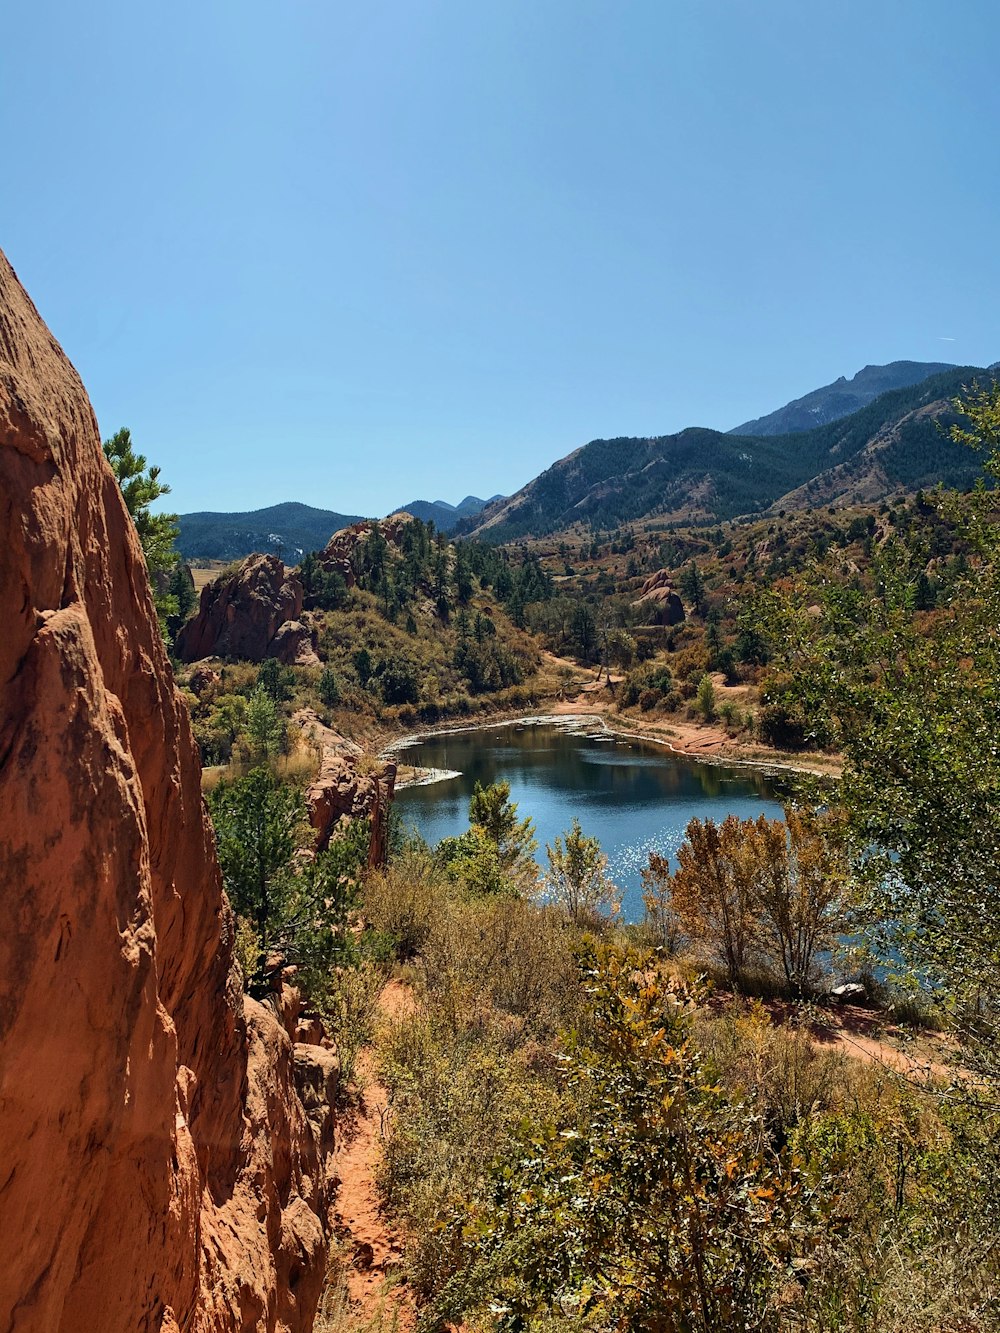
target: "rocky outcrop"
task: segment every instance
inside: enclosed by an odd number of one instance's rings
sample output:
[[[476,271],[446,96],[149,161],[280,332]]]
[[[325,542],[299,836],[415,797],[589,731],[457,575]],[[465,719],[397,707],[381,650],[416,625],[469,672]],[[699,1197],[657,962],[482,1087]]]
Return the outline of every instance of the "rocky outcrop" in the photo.
[[[390,547],[400,549],[404,530],[414,522],[412,515],[404,511],[399,511],[382,520],[366,520],[341,529],[334,533],[319,556],[319,564],[325,571],[338,573],[343,577],[348,588],[354,587],[357,581],[354,563],[355,553],[359,545],[369,537],[375,528],[379,531]]]
[[[175,648],[181,661],[190,662],[213,656],[256,662],[277,654],[274,649],[275,637],[286,622],[298,622],[303,610],[303,588],[296,574],[287,572],[278,556],[255,554],[207,585],[202,591],[198,613],[181,629]]]
[[[319,748],[321,757],[319,774],[306,793],[310,822],[316,832],[315,851],[325,850],[339,825],[357,819],[369,819],[371,832],[368,863],[371,868],[383,866],[387,859],[390,809],[394,794],[397,765],[392,760],[384,761],[370,771],[364,773],[358,764],[363,751],[358,746],[324,725],[312,709],[301,709],[292,719]]]
[[[0,890],[3,898],[0,967],[0,1328],[21,1333],[236,1333],[299,1333],[310,1328],[323,1274],[331,1197],[329,1095],[335,1057],[324,1045],[299,1049],[275,1003],[245,1002],[233,952],[233,927],[202,802],[197,752],[160,637],[139,542],[101,448],[96,422],[81,382],[0,255]]]
[[[316,650],[316,634],[311,626],[299,620],[289,620],[280,626],[270,642],[267,655],[275,657],[282,664],[290,666],[320,666],[321,662]]]
[[[643,583],[639,597],[632,604],[636,607],[643,607],[647,610],[649,617],[648,623],[664,626],[670,626],[683,622],[685,614],[682,602],[674,587],[668,570],[661,569],[648,577]]]

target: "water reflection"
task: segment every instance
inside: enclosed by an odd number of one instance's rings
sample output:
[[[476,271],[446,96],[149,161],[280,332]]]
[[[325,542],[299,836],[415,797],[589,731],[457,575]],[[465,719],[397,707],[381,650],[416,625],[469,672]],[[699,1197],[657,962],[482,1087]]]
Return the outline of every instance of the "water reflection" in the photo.
[[[432,738],[405,750],[406,762],[459,772],[460,776],[431,786],[406,789],[397,796],[403,823],[418,830],[432,844],[467,828],[468,801],[476,782],[508,781],[521,815],[530,814],[536,825],[540,861],[544,863],[544,846],[567,829],[575,815],[587,834],[599,837],[615,878],[625,891],[624,914],[631,921],[642,916],[640,871],[652,850],[672,857],[683,839],[683,831],[691,817],[723,819],[732,812],[742,818],[780,815],[781,787],[775,780],[752,770],[738,770],[685,759],[640,743],[576,734],[550,724],[470,732]]]

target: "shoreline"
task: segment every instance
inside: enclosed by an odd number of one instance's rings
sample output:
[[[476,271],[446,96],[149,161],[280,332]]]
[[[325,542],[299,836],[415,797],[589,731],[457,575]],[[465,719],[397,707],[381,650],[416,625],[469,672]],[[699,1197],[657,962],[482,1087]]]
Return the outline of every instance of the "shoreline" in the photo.
[[[718,767],[751,769],[769,776],[807,775],[827,780],[835,779],[836,774],[811,765],[781,758],[765,758],[689,750],[674,744],[669,738],[653,733],[626,729],[617,718],[610,718],[603,712],[540,712],[514,717],[505,714],[458,725],[447,722],[436,724],[393,740],[379,751],[379,757],[399,760],[400,752],[438,736],[457,735],[503,727],[553,725],[577,734],[586,734],[589,729],[600,728],[607,740],[620,739],[662,748],[679,758]],[[397,782],[397,790],[449,780],[461,774],[448,770],[424,769],[413,767],[420,776]]]

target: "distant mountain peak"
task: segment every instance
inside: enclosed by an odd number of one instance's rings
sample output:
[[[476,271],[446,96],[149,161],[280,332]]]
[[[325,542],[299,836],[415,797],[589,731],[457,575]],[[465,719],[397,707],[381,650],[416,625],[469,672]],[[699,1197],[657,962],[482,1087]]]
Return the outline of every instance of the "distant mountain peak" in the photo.
[[[513,495],[488,506],[465,530],[495,543],[559,533],[609,531],[634,522],[654,520],[663,532],[671,523],[718,522],[784,505],[796,509],[842,503],[871,503],[894,493],[937,484],[969,485],[981,471],[975,455],[951,441],[939,423],[947,424],[953,399],[972,378],[985,373],[974,367],[952,367],[927,378],[918,363],[896,363],[891,367],[867,367],[848,382],[844,378],[823,390],[847,398],[857,391],[858,380],[880,386],[900,373],[914,381],[894,390],[866,393],[863,406],[846,415],[823,420],[824,404],[813,395],[805,398],[805,427],[792,433],[771,429],[725,434],[696,426],[666,437],[597,439],[565,456]]]
[[[445,531],[451,531],[463,520],[470,519],[479,514],[491,502],[472,495],[467,495],[457,506],[441,500],[430,501],[416,499],[401,507],[415,517],[427,521],[433,521],[438,528]],[[495,499],[504,497],[491,497]]]
[[[867,406],[882,394],[921,383],[932,376],[955,369],[950,363],[929,363],[901,360],[881,365],[867,364],[850,379],[842,375],[831,383],[813,391],[760,418],[748,421],[727,433],[735,435],[774,436],[809,429],[841,419]]]

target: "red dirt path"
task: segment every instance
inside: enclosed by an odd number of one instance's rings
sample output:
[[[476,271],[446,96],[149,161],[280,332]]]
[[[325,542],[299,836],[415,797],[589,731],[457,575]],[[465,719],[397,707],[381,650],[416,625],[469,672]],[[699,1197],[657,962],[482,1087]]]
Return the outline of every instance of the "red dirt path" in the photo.
[[[351,1309],[361,1323],[381,1312],[387,1327],[402,1333],[412,1333],[417,1319],[414,1295],[404,1279],[402,1239],[382,1210],[375,1184],[375,1174],[381,1151],[389,1100],[387,1091],[375,1076],[371,1048],[364,1048],[358,1058],[356,1103],[340,1121],[335,1162],[339,1180],[335,1224],[346,1257],[345,1278]],[[379,1000],[380,1013],[386,1020],[397,1020],[414,1010],[412,992],[401,982],[392,980],[384,987]]]

